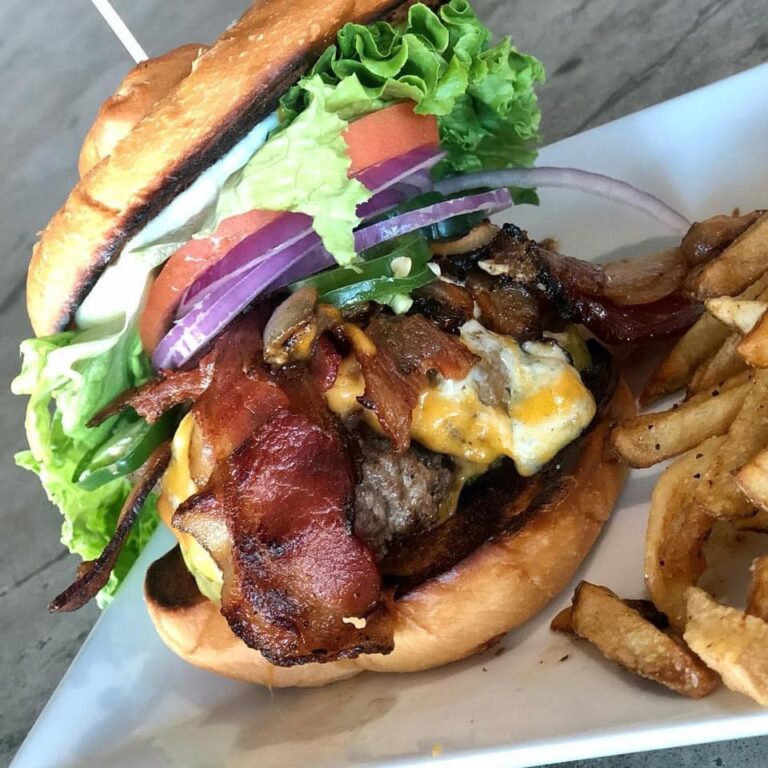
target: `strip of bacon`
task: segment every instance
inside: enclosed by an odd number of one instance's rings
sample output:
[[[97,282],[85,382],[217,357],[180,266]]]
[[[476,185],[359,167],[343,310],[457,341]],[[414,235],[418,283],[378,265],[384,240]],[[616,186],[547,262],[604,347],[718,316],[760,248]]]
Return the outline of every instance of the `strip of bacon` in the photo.
[[[382,314],[374,318],[366,329],[366,334],[352,333],[347,336],[361,367],[365,383],[365,393],[358,399],[361,404],[375,413],[384,432],[391,440],[396,451],[403,452],[409,446],[412,412],[417,403],[419,395],[427,386],[429,373],[436,372],[449,379],[461,379],[467,375],[477,359],[458,339],[445,333],[420,315],[394,317]]]
[[[243,443],[216,473],[209,489],[184,503],[175,513],[173,525],[192,534],[207,547],[223,570],[222,611],[234,632],[273,663],[282,666],[355,657],[361,653],[388,653],[393,647],[391,619],[379,604],[381,579],[372,552],[350,532],[346,515],[353,493],[353,467],[339,435],[304,415],[283,408]],[[344,620],[353,617],[366,618],[365,627],[359,630]]]

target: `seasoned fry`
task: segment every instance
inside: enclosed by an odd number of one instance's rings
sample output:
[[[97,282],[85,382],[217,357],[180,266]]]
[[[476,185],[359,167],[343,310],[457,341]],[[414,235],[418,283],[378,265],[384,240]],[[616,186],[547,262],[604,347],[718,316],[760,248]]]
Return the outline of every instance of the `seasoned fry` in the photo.
[[[739,345],[737,351],[742,358],[748,365],[759,368],[768,368],[768,315],[763,315],[761,319],[757,324],[743,339]]]
[[[708,299],[705,303],[706,308],[709,313],[733,330],[741,334],[748,334],[758,323],[768,308],[768,303],[756,300],[744,300],[727,297]]]
[[[695,294],[696,298],[701,299],[726,295],[735,296],[758,278],[768,268],[768,214],[764,214],[716,258],[707,264],[696,279]]]
[[[623,602],[630,608],[636,611],[647,621],[654,625],[657,629],[664,630],[668,628],[670,624],[667,616],[654,605],[652,601],[643,599],[624,599]]]
[[[749,461],[768,444],[768,371],[759,371],[748,385],[742,406],[728,431],[727,438],[720,448],[716,457],[705,474],[694,496],[694,500],[711,516],[723,519],[731,519],[748,516],[753,512],[753,505],[738,485],[733,473]]]
[[[624,604],[635,611],[639,613],[642,618],[649,622],[658,629],[663,630],[669,628],[669,619],[663,612],[659,611],[656,607],[650,600],[642,599],[623,599]],[[552,620],[550,624],[550,630],[570,634],[574,633],[572,618],[573,606],[567,606],[558,613]]]
[[[711,668],[719,673],[727,687],[750,697],[763,706],[768,706],[768,623],[730,607],[719,604],[705,591],[692,586],[687,593],[688,618],[684,638],[692,650]]]
[[[696,369],[707,360],[712,358],[730,335],[729,329],[717,319],[705,313],[678,341],[648,381],[641,396],[641,403],[647,404],[676,391],[688,385]],[[768,271],[739,295],[739,300],[768,300]]]
[[[719,680],[697,657],[681,644],[655,627],[607,588],[581,581],[574,595],[572,618],[574,633],[596,646],[607,658],[616,661],[628,670],[640,676],[657,682],[685,696],[700,698],[712,692]]]
[[[568,606],[561,610],[552,620],[550,624],[550,630],[569,634],[573,634],[572,615],[572,606]]]
[[[762,510],[768,513],[768,448],[756,455],[735,474],[735,480],[738,486],[748,499]]]
[[[610,440],[613,450],[621,460],[633,467],[647,467],[685,452],[711,437],[721,435],[728,431],[741,406],[749,385],[745,382],[729,388],[716,389],[693,398],[670,410],[642,415],[620,424],[612,430]]]
[[[695,584],[706,568],[703,546],[712,529],[715,521],[691,500],[701,479],[727,438],[723,436],[712,438],[679,458],[663,473],[653,492],[646,535],[644,568],[646,583],[654,604],[669,617],[670,625],[680,632],[684,628],[686,613],[685,592],[688,587]]]
[[[742,518],[735,519],[730,521],[730,525],[737,530],[756,533],[768,533],[768,510],[757,508],[751,516]]]
[[[729,329],[718,320],[708,314],[704,314],[677,342],[666,358],[654,372],[645,386],[641,395],[641,403],[646,404],[653,402],[686,386],[697,367],[713,355],[729,336]]]
[[[747,366],[738,353],[738,347],[742,338],[740,334],[731,332],[719,349],[713,355],[698,366],[691,378],[688,389],[688,394],[694,394],[716,386],[721,382],[746,370]]]
[[[764,556],[754,560],[752,567],[753,576],[747,600],[746,613],[762,620],[768,622],[768,556]]]

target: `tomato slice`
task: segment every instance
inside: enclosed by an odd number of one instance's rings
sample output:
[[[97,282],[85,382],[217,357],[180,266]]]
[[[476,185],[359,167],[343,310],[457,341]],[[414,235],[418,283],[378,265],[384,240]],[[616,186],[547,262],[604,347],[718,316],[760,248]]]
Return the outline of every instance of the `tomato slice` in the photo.
[[[185,291],[203,271],[219,260],[243,239],[280,216],[283,212],[255,210],[223,220],[210,238],[190,241],[169,258],[151,287],[140,319],[139,330],[144,348],[150,355],[171,325],[177,307]],[[414,114],[412,102],[403,102],[365,116],[351,123],[344,136],[351,159],[350,173],[355,174],[369,167],[402,155],[418,147],[439,145],[437,118]]]

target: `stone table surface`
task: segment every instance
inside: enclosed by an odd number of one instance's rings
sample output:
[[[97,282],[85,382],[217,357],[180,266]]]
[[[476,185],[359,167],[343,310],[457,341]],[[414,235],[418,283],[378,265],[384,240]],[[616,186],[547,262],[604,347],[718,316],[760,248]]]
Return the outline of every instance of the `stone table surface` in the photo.
[[[76,563],[58,544],[59,519],[34,478],[13,466],[13,453],[25,446],[22,427],[24,403],[10,395],[6,387],[18,369],[17,343],[30,333],[24,307],[24,275],[35,235],[62,202],[75,180],[78,148],[100,102],[110,94],[131,62],[87,0],[4,0],[0,5],[0,88],[5,104],[1,114],[0,167],[0,320],[4,354],[0,359],[0,426],[7,442],[0,447],[0,691],[0,764],[8,763],[99,615],[94,605],[72,615],[49,616],[46,603],[72,576]],[[764,62],[768,57],[768,28],[765,23],[765,0],[646,0],[640,3],[611,0],[474,0],[478,11],[496,32],[510,32],[520,47],[536,54],[545,63],[549,81],[540,89],[544,141],[549,143]],[[151,56],[184,42],[212,40],[242,9],[245,0],[118,0],[115,4]],[[642,766],[765,766],[768,738],[754,739],[576,763],[583,768],[638,768]]]

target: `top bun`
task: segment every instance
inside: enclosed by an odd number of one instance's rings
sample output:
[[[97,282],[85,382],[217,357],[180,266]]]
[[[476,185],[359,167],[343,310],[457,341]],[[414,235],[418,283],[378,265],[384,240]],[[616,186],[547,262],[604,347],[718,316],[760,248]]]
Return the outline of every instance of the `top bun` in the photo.
[[[103,159],[111,154],[114,148],[153,107],[171,92],[180,81],[189,75],[197,58],[210,47],[200,44],[186,44],[158,57],[139,63],[128,72],[113,95],[102,104],[94,122],[84,140],[79,157],[79,173],[82,178]]]
[[[56,213],[35,245],[27,279],[27,309],[36,335],[49,335],[65,328],[104,268],[119,255],[126,242],[203,171],[237,142],[253,126],[274,110],[281,95],[308,69],[347,21],[367,23],[411,4],[412,0],[296,0],[263,0],[251,6],[210,48],[195,60],[195,66],[116,143],[107,157],[100,159],[74,187],[63,207]]]

